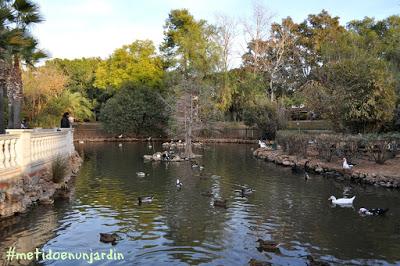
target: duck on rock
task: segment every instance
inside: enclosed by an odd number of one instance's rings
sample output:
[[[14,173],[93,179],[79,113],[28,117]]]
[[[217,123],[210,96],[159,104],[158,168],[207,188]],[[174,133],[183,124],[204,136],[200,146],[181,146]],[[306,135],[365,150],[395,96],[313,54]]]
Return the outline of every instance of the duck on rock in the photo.
[[[258,140],[259,149],[260,148],[267,148],[267,147],[266,143],[260,140]]]
[[[352,164],[350,164],[348,163],[346,158],[343,158],[343,166],[342,164],[343,169],[347,170],[351,170],[352,169],[354,165]]]

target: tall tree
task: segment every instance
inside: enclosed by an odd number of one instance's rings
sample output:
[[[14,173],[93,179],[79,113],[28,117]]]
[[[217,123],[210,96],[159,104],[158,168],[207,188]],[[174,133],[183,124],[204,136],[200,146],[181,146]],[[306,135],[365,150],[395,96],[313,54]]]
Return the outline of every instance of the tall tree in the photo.
[[[1,28],[7,31],[16,33],[13,38],[9,39],[9,42],[3,45],[2,56],[7,55],[7,61],[9,65],[7,73],[6,85],[9,104],[9,128],[20,128],[20,115],[23,97],[23,91],[21,65],[21,60],[29,64],[45,56],[43,52],[37,49],[37,41],[29,34],[29,27],[42,21],[38,6],[33,1],[27,0],[4,0],[0,2],[2,16],[1,20],[2,24]]]
[[[201,104],[201,100],[200,96],[207,94],[201,92],[210,87],[206,85],[206,77],[212,74],[216,69],[219,58],[219,48],[215,41],[215,28],[209,25],[203,20],[196,21],[186,8],[171,11],[164,27],[164,41],[160,47],[166,59],[169,71],[177,71],[176,80],[177,96],[174,98],[184,102],[176,105],[183,107],[184,124],[185,132],[186,149],[185,152],[187,157],[193,157],[192,149],[193,125],[199,116],[198,111]]]
[[[123,83],[129,82],[138,85],[142,84],[152,88],[160,88],[163,76],[163,67],[161,59],[157,54],[153,42],[148,40],[137,40],[129,45],[125,45],[121,48],[116,49],[112,55],[107,60],[100,63],[96,71],[96,79],[94,85],[99,88],[105,89],[110,88],[114,90],[120,88]]]

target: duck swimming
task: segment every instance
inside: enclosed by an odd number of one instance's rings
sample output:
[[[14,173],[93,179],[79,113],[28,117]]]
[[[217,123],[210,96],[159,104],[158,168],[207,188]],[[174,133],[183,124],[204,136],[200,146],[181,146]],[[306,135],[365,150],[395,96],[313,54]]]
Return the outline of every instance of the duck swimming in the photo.
[[[352,205],[355,198],[355,196],[354,196],[351,198],[342,198],[336,199],[336,197],[332,196],[327,200],[331,200],[333,204],[342,205]]]
[[[256,242],[260,243],[259,244],[258,250],[261,251],[274,252],[278,252],[280,244],[277,243],[273,241],[268,241],[260,239],[259,238]]]
[[[307,258],[309,261],[308,265],[311,266],[330,266],[330,264],[329,263],[317,260],[315,260],[313,256],[309,255],[307,255]]]
[[[241,188],[240,192],[242,197],[248,196],[248,195],[252,194],[255,190],[251,188],[248,188],[245,187]]]
[[[142,197],[138,197],[138,204],[141,205],[143,203],[151,203],[153,200],[154,196],[140,196]]]
[[[181,189],[183,185],[183,184],[178,178],[176,181],[176,187],[179,189]]]
[[[118,237],[119,236],[115,233],[110,234],[108,233],[100,233],[100,241],[104,243],[112,243],[110,244],[115,245],[117,241]]]
[[[136,175],[139,177],[145,177],[146,175],[146,173],[142,172],[136,172]]]
[[[214,200],[213,205],[213,206],[218,207],[225,208],[226,210],[227,206],[227,200],[216,200],[218,199]]]
[[[388,208],[382,209],[384,208],[379,208],[371,209],[361,208],[359,209],[359,213],[360,215],[369,216],[381,216],[385,214],[389,209]]]

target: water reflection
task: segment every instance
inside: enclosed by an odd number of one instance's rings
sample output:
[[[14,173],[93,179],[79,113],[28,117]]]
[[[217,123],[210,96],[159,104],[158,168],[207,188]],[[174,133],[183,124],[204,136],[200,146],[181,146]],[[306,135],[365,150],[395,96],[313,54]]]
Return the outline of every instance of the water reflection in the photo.
[[[336,264],[383,265],[400,263],[400,213],[397,207],[400,197],[398,192],[371,187],[354,187],[353,191],[357,196],[353,207],[389,207],[390,211],[386,217],[361,217],[351,208],[332,208],[328,199],[331,195],[340,195],[347,184],[339,183],[317,176],[306,182],[302,176],[295,176],[289,170],[254,159],[249,145],[213,145],[203,151],[204,157],[198,161],[205,166],[205,170],[192,169],[189,163],[143,163],[142,155],[148,153],[147,144],[127,143],[120,149],[117,144],[87,144],[77,147],[85,160],[76,183],[75,195],[71,203],[59,202],[53,207],[37,207],[11,224],[0,223],[0,248],[4,250],[18,241],[19,248],[30,251],[39,246],[49,249],[74,252],[91,250],[100,251],[110,249],[110,245],[99,242],[99,232],[117,232],[123,239],[114,247],[125,255],[125,262],[103,261],[97,264],[143,265],[180,264],[244,265],[252,258],[272,262],[278,265],[296,264],[305,266],[305,256],[311,253],[315,256]],[[280,254],[257,252],[257,238],[270,239],[282,244]],[[205,191],[211,191],[215,197],[228,200],[228,209],[213,207],[213,198],[200,195]],[[253,194],[244,197],[234,191],[244,185],[256,190]],[[139,205],[136,198],[146,195],[155,195],[152,203]],[[178,191],[175,184],[177,177],[184,183],[183,189]],[[73,262],[60,261],[51,263],[57,265],[77,265]],[[139,170],[148,173],[147,177],[136,177]]]

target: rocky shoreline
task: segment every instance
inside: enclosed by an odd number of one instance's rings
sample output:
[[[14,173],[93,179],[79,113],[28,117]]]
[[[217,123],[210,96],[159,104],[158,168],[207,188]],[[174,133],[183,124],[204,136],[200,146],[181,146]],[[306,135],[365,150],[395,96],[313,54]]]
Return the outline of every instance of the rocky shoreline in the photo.
[[[341,181],[348,180],[354,183],[361,184],[365,184],[379,186],[389,188],[400,189],[400,172],[396,175],[386,175],[377,171],[367,171],[361,167],[356,166],[351,170],[344,170],[341,166],[340,162],[336,164],[324,162],[314,158],[310,159],[298,158],[299,157],[285,154],[280,150],[272,150],[268,148],[259,148],[253,152],[255,157],[263,160],[294,169],[304,169],[304,166],[307,160],[309,160],[308,167],[308,171]]]
[[[55,198],[68,198],[71,194],[71,190],[73,178],[76,176],[82,163],[82,159],[76,151],[68,160],[68,171],[62,182],[58,183],[53,182],[50,168],[52,167],[49,165],[39,171],[29,174],[30,175],[25,174],[19,178],[8,181],[4,181],[0,183],[0,220],[3,218],[13,216],[14,214],[26,212],[29,207],[37,203],[40,204],[53,204]]]

